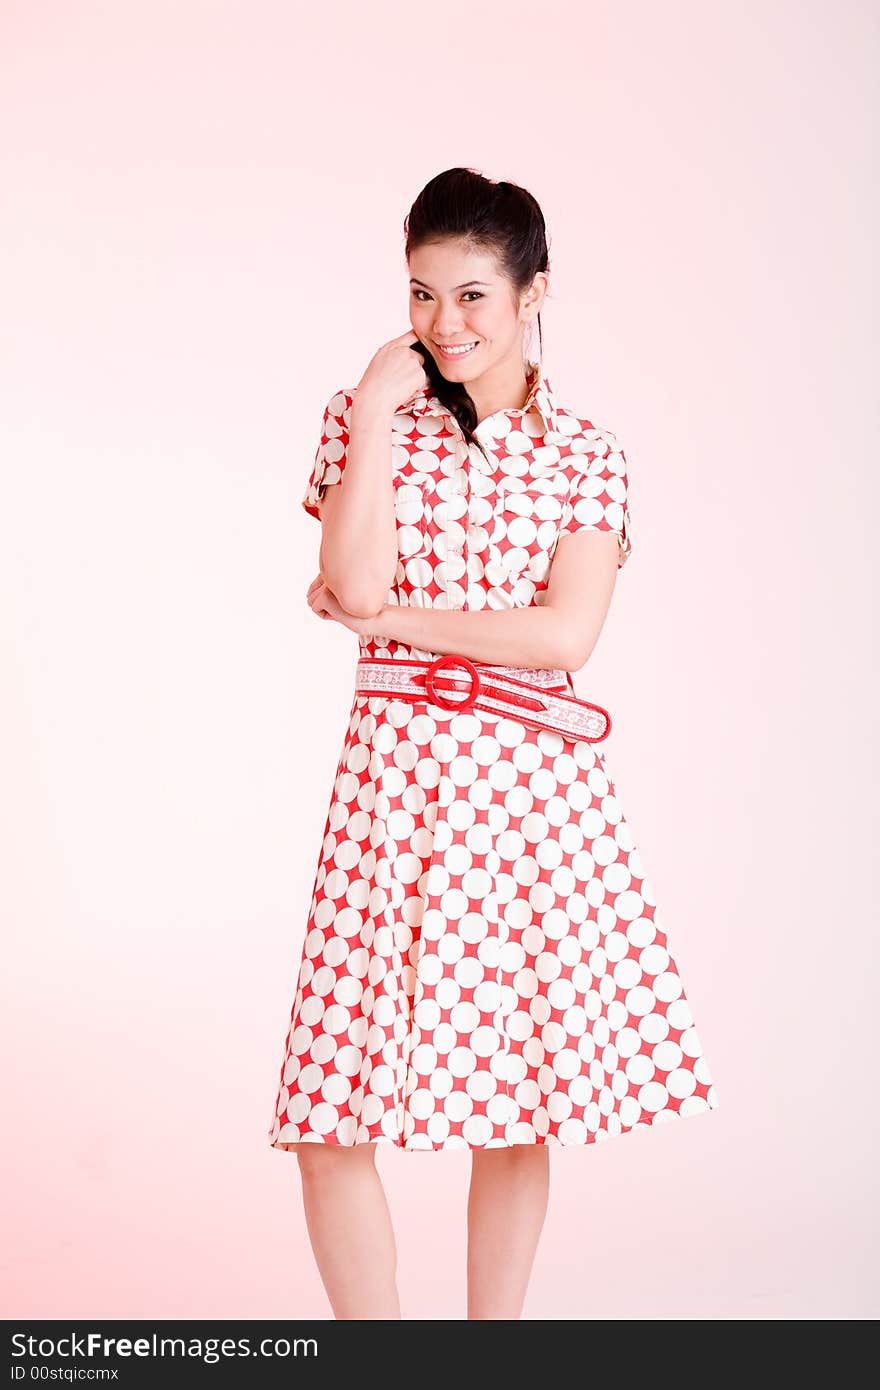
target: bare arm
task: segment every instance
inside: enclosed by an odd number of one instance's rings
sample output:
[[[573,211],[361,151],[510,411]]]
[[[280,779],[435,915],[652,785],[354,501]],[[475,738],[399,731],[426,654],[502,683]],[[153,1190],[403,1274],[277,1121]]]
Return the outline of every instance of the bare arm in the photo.
[[[577,671],[587,662],[601,632],[615,586],[618,563],[618,542],[616,534],[592,529],[560,536],[552,562],[548,585],[542,605],[504,610],[479,610],[461,611],[384,605],[378,615],[363,624],[368,634],[395,639],[413,647],[440,654],[455,653],[485,664]]]
[[[412,347],[419,339],[412,329],[382,345],[374,354],[354,392],[348,420],[347,443],[337,467],[342,477],[324,490],[318,506],[323,529],[318,563],[326,582],[347,612],[360,617],[375,617],[393,582],[399,560],[392,463],[392,425],[395,412],[410,401],[428,383],[422,357]]]
[[[398,556],[391,464],[391,431],[393,411],[356,394],[350,415],[350,438],[342,481],[327,489],[320,503],[322,530],[319,558],[321,572],[344,608],[355,616],[368,617],[374,615],[394,580]]]

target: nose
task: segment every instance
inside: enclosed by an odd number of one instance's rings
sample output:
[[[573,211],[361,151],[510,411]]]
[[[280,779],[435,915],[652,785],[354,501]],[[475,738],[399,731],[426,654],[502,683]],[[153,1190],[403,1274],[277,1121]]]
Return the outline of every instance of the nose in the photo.
[[[436,338],[443,340],[454,338],[456,334],[460,332],[463,324],[463,317],[460,311],[453,306],[444,309],[440,307],[433,322],[433,330]]]

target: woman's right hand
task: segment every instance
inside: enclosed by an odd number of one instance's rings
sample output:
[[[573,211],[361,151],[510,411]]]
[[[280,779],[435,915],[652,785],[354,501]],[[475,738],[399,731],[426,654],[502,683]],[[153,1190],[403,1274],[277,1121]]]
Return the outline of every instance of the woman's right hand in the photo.
[[[420,340],[414,330],[410,330],[381,346],[370,361],[356,388],[355,403],[361,401],[391,415],[410,403],[418,392],[428,387],[429,381],[421,353],[412,346]]]

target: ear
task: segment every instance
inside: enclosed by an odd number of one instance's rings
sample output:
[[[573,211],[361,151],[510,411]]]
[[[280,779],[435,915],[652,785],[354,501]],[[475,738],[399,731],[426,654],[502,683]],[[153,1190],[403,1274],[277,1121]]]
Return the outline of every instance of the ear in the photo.
[[[541,309],[549,287],[549,276],[548,272],[538,271],[535,276],[531,285],[527,291],[523,301],[523,306],[532,309],[535,315]]]

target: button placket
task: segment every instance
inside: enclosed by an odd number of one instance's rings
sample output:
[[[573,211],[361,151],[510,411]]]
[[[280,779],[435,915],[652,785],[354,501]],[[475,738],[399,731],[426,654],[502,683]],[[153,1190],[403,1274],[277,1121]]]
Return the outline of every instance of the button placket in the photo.
[[[456,526],[463,533],[463,539],[459,541],[449,539],[449,521],[447,517],[447,530],[446,553],[448,557],[462,558],[465,572],[459,578],[450,579],[447,572],[447,592],[450,610],[461,610],[463,605],[452,596],[466,592],[468,553],[467,539],[470,513],[469,502],[470,491],[468,466],[469,451],[464,439],[456,441],[455,462],[450,489],[450,496],[465,499],[464,515],[456,519]]]

